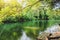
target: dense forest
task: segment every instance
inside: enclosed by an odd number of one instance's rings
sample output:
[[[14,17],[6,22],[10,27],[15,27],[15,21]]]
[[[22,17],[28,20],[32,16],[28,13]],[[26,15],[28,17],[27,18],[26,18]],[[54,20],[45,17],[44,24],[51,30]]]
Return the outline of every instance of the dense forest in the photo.
[[[32,39],[33,40],[33,38],[36,38],[41,30],[42,31],[45,30],[47,27],[53,25],[54,23],[59,23],[60,22],[60,0],[0,0],[0,40],[18,40],[18,38],[22,36],[21,34],[22,34],[22,30],[24,30],[27,35],[30,36]],[[19,39],[19,40],[25,40],[25,39]],[[24,34],[24,32],[23,33]],[[7,35],[7,34],[9,34]],[[32,38],[32,37],[34,37]]]
[[[58,1],[54,0],[48,0],[50,1],[46,0],[35,0],[37,1],[33,0],[0,0],[0,22],[3,23],[8,21],[11,22],[13,21],[14,22],[20,21],[33,20],[37,19],[42,20],[59,20],[60,18],[59,19],[60,15],[60,11],[59,6],[60,8],[59,4],[59,0]]]

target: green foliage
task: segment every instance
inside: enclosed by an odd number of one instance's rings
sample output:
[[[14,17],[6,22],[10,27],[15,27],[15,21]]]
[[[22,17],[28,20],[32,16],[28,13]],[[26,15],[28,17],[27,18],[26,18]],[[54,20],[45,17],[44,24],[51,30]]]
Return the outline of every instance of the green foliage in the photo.
[[[48,27],[56,23],[59,23],[60,21],[56,21],[59,20],[60,20],[60,9],[56,10],[55,9],[54,11],[52,6],[54,5],[51,5],[52,0],[42,0],[44,1],[36,0],[22,0],[20,3],[20,0],[18,4],[17,0],[15,1],[16,0],[11,0],[11,2],[6,2],[5,0],[5,2],[2,0],[0,0],[0,40],[16,40],[22,35],[22,31],[23,29],[25,33],[29,36],[33,38],[36,38],[41,30],[42,31],[43,31]],[[8,35],[7,36],[7,34],[8,34]]]
[[[7,4],[5,3],[6,5],[4,6],[4,2],[3,1],[0,4],[2,4],[2,6],[0,5],[0,22],[2,23],[3,21],[13,21],[16,22],[20,20],[26,21],[26,20],[35,20],[35,19],[46,20],[44,18],[46,16],[46,18],[48,18],[49,20],[55,20],[56,19],[56,20],[60,20],[60,18],[59,18],[60,16],[59,16],[60,14],[59,13],[60,13],[60,11],[59,10],[56,11],[56,10],[52,10],[51,7],[48,3],[53,2],[50,0],[49,1],[45,0],[42,2],[41,1],[36,3],[36,4],[34,4],[37,0],[35,1],[35,0],[26,1],[31,4],[26,4],[26,5],[29,5],[27,7],[23,8],[22,5],[16,2],[15,0],[14,2],[11,2],[11,4]],[[34,3],[32,3],[34,1]],[[14,5],[12,6],[12,4]],[[43,7],[42,5],[44,5]],[[24,3],[24,2],[21,2]],[[45,2],[43,3],[43,2]],[[42,14],[40,15],[40,14]],[[44,15],[46,15],[44,16]],[[44,3],[45,3],[45,4]],[[42,18],[41,18],[42,17]]]

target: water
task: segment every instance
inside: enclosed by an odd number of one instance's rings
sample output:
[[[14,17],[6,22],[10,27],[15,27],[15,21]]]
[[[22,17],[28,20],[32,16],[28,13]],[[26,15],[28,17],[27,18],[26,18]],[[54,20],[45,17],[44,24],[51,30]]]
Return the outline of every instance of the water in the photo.
[[[60,22],[60,21],[27,21],[29,22],[18,23],[14,23],[4,24],[0,25],[0,31],[1,35],[0,36],[0,40],[35,40],[36,38],[39,34],[40,33],[45,31],[46,32],[53,32],[54,31],[54,33],[57,28],[58,28],[58,24],[55,25],[55,23]],[[2,30],[3,30],[3,31],[2,32]],[[22,32],[22,30],[23,30],[23,31]],[[53,29],[53,30],[52,30],[52,29]]]
[[[60,32],[60,26],[57,24],[56,24],[52,25],[52,26],[47,28],[45,31],[46,32],[51,33]]]
[[[21,38],[17,40],[31,40],[26,34],[23,30]]]

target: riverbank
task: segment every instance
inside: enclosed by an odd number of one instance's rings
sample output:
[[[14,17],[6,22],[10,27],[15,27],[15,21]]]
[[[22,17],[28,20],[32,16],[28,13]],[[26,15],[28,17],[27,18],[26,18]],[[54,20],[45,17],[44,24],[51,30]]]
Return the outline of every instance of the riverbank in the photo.
[[[37,38],[37,40],[60,40],[60,25],[56,24],[58,25],[54,25],[48,28],[43,32],[41,32]]]

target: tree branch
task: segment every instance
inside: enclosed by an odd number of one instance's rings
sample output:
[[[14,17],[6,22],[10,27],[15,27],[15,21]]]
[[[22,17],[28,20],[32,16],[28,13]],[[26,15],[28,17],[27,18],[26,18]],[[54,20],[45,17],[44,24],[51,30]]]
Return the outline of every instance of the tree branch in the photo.
[[[29,5],[18,11],[23,11],[25,8],[30,7],[30,8],[34,6],[35,5],[40,2],[40,0],[31,5]]]

